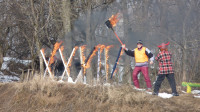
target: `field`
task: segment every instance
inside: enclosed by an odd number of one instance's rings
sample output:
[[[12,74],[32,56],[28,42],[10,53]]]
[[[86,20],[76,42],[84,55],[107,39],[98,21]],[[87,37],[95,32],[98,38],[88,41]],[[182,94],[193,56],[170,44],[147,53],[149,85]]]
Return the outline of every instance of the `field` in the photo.
[[[124,85],[118,86],[120,85],[104,86],[93,86],[81,84],[59,83],[55,81],[51,81],[47,79],[43,80],[36,78],[29,82],[18,83],[16,82],[4,84],[0,84],[0,112],[37,112],[35,111],[42,112],[167,112],[195,112],[200,111],[200,98],[194,98],[192,94],[186,94],[179,92],[181,96],[164,99],[160,97],[151,95],[145,92],[139,91],[133,89],[132,85]]]

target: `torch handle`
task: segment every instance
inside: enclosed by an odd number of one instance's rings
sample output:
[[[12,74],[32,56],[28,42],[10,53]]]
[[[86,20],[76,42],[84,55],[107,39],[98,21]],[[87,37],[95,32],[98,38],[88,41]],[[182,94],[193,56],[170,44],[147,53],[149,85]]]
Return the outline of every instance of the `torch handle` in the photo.
[[[112,77],[116,68],[117,64],[119,60],[120,55],[122,50],[122,47],[120,47],[120,50],[119,50],[117,58],[114,66],[113,67],[112,74],[111,72],[111,77],[110,77],[112,80]]]
[[[112,30],[120,43],[121,43],[122,46],[123,44],[122,42],[114,30],[112,28]]]

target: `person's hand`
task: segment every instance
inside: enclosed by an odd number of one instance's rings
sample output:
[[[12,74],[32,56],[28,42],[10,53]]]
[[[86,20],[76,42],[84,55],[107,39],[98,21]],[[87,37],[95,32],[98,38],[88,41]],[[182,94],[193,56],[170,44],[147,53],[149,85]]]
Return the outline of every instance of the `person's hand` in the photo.
[[[122,46],[123,50],[124,49],[126,48],[124,43]]]
[[[153,61],[150,61],[151,66],[153,63]]]
[[[128,50],[125,45],[124,43],[122,46],[122,47],[126,52]]]

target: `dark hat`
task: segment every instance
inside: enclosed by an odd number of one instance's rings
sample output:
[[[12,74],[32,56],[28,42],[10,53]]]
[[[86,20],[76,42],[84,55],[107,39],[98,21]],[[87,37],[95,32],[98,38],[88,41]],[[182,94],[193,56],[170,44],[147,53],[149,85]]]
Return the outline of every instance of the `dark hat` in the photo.
[[[137,43],[138,44],[143,44],[142,40],[138,40]]]
[[[161,48],[163,49],[167,48],[168,44],[169,46],[169,41],[168,43],[164,44],[166,43],[162,43],[162,44],[156,47]]]

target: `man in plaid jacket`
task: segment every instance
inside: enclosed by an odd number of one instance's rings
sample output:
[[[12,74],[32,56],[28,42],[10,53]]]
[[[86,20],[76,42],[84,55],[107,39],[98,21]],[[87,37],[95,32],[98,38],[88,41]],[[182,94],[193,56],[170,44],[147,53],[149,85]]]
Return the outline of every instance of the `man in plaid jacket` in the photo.
[[[167,46],[168,44],[169,46],[169,41],[167,44],[163,43],[160,45],[158,47],[160,51],[156,57],[155,58],[159,63],[159,70],[157,79],[155,83],[153,95],[158,95],[159,89],[163,80],[164,80],[166,76],[167,78],[172,90],[172,95],[175,96],[179,96],[179,95],[176,90],[176,84],[174,76],[174,71],[171,60],[172,56],[172,54],[168,51]]]

